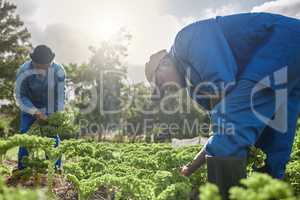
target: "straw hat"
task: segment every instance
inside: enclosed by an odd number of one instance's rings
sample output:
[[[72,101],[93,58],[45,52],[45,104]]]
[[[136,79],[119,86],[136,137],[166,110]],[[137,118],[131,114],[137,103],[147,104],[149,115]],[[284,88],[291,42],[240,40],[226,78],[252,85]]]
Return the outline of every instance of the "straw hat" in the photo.
[[[145,64],[145,73],[146,77],[149,82],[153,81],[153,79],[156,69],[157,69],[162,58],[163,58],[169,53],[165,50],[162,50],[150,56],[150,61]]]

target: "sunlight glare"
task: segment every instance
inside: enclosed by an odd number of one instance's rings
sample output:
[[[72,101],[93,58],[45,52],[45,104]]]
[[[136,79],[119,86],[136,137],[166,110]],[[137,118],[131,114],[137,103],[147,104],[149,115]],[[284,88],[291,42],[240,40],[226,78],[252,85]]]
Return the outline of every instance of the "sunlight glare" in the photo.
[[[114,34],[118,33],[117,32],[121,27],[121,25],[117,24],[116,21],[115,21],[111,19],[104,19],[96,23],[95,28],[95,33],[97,38],[106,40],[110,39]]]

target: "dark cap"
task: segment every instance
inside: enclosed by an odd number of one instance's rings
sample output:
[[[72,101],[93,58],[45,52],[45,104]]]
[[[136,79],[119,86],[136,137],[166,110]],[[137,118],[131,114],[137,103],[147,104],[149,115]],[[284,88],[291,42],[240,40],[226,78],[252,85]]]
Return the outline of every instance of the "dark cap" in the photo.
[[[55,56],[55,53],[52,52],[51,48],[45,45],[38,45],[30,55],[31,58],[35,63],[40,64],[48,64],[52,62]]]

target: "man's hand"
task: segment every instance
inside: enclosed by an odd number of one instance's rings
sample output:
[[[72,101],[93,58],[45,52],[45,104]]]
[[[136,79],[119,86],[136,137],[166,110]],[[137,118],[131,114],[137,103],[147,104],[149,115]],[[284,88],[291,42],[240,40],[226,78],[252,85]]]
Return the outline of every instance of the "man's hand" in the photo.
[[[34,115],[38,121],[43,121],[43,122],[47,121],[47,116],[43,113],[39,111],[37,111]]]
[[[190,176],[190,170],[188,165],[184,165],[186,166],[183,166],[180,170],[181,175],[184,176]]]

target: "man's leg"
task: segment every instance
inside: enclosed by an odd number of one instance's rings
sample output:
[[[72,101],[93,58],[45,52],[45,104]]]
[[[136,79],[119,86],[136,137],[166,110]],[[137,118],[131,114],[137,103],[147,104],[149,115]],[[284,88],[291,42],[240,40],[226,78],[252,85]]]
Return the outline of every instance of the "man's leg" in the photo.
[[[222,195],[223,199],[228,199],[228,194],[229,188],[238,184],[240,179],[246,177],[246,161],[249,147],[255,144],[257,139],[267,124],[261,121],[260,121],[253,110],[254,108],[256,112],[264,114],[269,120],[274,115],[275,109],[275,104],[274,91],[269,88],[261,90],[251,97],[252,90],[257,83],[249,80],[240,80],[235,87],[215,108],[212,113],[212,129],[214,134],[208,141],[206,145],[206,151],[209,156],[207,160],[208,174],[208,181],[217,185],[219,188]]]
[[[212,115],[212,123],[214,135],[208,141],[206,148],[207,153],[213,158],[214,156],[216,161],[223,159],[232,164],[227,165],[225,161],[218,165],[227,166],[239,166],[229,161],[233,158],[237,158],[246,159],[249,147],[255,145],[258,139],[261,138],[260,141],[264,146],[264,150],[269,151],[267,163],[269,167],[268,173],[277,178],[282,178],[286,164],[290,154],[294,136],[299,108],[299,96],[295,94],[295,85],[288,95],[286,101],[282,101],[282,98],[276,99],[276,91],[270,88],[266,88],[258,91],[252,96],[252,89],[259,84],[248,80],[240,80],[235,87],[216,107]],[[285,107],[287,114],[287,118],[281,118],[280,123],[285,123],[288,129],[286,130],[287,134],[281,133],[282,131],[277,131],[273,135],[266,138],[261,137],[263,130],[267,130],[266,127],[273,125],[270,122],[274,120],[274,116],[283,114],[281,107]],[[228,182],[232,185],[232,180],[237,180],[235,176],[235,171],[243,171],[239,168],[231,167],[227,171],[219,170],[216,164],[212,169],[207,169],[213,174],[217,174],[216,181],[217,185],[222,187],[223,184],[228,177],[232,177]],[[270,120],[262,122],[261,118],[262,115]],[[224,188],[220,188],[220,190],[224,192]],[[225,191],[230,187],[228,186]]]
[[[284,178],[285,168],[288,161],[289,161],[296,130],[298,116],[299,112],[300,104],[300,87],[295,87],[292,91],[288,98],[288,130],[284,133],[275,130],[268,126],[266,127],[261,136],[257,142],[256,146],[260,148],[267,154],[266,165],[263,169],[259,169],[259,171],[265,172],[276,178],[280,179]]]
[[[25,134],[30,128],[32,124],[33,124],[36,119],[32,115],[22,112],[21,115],[20,126],[20,130],[21,134]],[[28,156],[28,152],[26,148],[24,147],[19,147],[18,158],[18,169],[21,170],[25,168],[24,164],[22,163],[22,159],[26,156]]]
[[[58,147],[60,145],[61,141],[59,135],[57,135],[55,139],[55,147]],[[56,169],[60,169],[61,168],[61,164],[62,162],[60,157],[56,162],[55,165]]]
[[[59,135],[58,135],[53,139],[55,139],[55,143],[54,147],[58,147],[60,145],[61,141]],[[55,164],[55,168],[58,169],[62,168],[61,167],[61,164],[62,162],[60,157],[56,162]],[[48,157],[49,156],[45,155],[46,159],[48,159]]]

